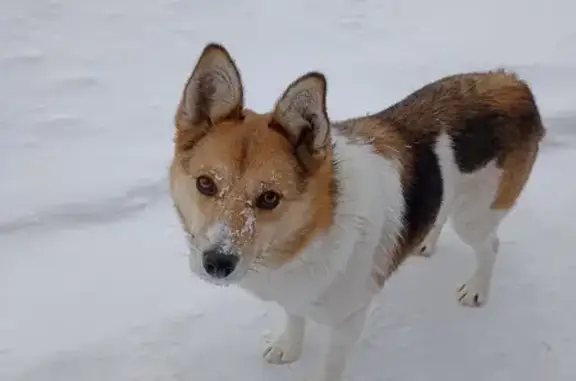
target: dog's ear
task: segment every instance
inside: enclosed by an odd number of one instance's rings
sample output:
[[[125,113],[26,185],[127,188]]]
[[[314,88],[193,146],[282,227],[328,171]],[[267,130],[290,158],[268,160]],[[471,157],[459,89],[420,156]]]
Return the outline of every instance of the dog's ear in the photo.
[[[186,85],[183,93],[179,115],[180,119],[179,128],[185,128],[199,126],[208,127],[224,119],[240,117],[243,106],[243,86],[239,71],[233,59],[224,46],[216,43],[210,43],[204,48]]]
[[[326,157],[328,148],[330,144],[330,124],[326,109],[326,100],[327,82],[325,76],[318,72],[310,72],[300,77],[290,84],[276,104],[272,120],[272,127],[279,130],[291,141],[295,148],[295,153],[299,161],[307,171],[314,171]]]

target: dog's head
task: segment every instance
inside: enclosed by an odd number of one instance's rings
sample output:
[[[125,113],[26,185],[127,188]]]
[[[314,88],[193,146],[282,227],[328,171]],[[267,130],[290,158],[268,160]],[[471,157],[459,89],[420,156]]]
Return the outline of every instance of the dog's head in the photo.
[[[279,267],[297,258],[299,254],[314,237],[331,225],[334,204],[333,195],[332,150],[329,119],[326,112],[326,79],[321,73],[312,72],[302,76],[289,85],[277,101],[272,113],[258,114],[245,108],[241,76],[232,58],[223,46],[209,43],[204,49],[185,87],[176,117],[175,152],[171,168],[171,195],[183,226],[189,238],[191,270],[203,278],[217,284],[237,283],[252,270],[256,272]]]

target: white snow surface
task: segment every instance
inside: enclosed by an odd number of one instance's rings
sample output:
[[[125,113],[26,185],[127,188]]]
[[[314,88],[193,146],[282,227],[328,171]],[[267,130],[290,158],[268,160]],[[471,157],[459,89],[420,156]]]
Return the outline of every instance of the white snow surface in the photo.
[[[210,41],[222,42],[231,50],[242,72],[249,107],[267,111],[289,82],[307,70],[324,70],[329,80],[328,107],[333,120],[383,109],[426,82],[459,71],[505,67],[516,70],[532,84],[550,132],[532,178],[518,207],[501,228],[502,244],[489,305],[479,310],[464,309],[456,303],[455,288],[473,272],[474,254],[446,228],[432,259],[413,258],[393,277],[378,300],[346,373],[352,381],[435,380],[458,381],[572,381],[576,379],[576,259],[573,218],[576,213],[576,182],[571,168],[576,161],[576,6],[572,0],[523,1],[519,0],[386,0],[251,1],[119,0],[81,1],[66,0],[3,0],[0,6],[0,370],[0,380],[84,381],[165,380],[212,381],[305,380],[322,358],[325,331],[312,324],[301,362],[286,366],[266,365],[260,356],[273,332],[284,323],[278,307],[258,301],[237,288],[214,288],[195,278],[188,272],[185,242],[167,193],[167,172],[172,148],[173,116],[184,82],[203,46]]]

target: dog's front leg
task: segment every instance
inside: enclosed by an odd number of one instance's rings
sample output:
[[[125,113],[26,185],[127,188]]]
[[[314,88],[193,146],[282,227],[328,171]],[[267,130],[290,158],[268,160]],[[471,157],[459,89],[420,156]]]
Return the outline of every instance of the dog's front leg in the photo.
[[[341,381],[347,362],[349,355],[360,336],[366,320],[367,309],[362,309],[338,324],[330,327],[328,352],[320,375],[317,381]]]
[[[305,332],[305,318],[287,313],[287,318],[286,325],[282,334],[268,347],[264,353],[264,357],[269,363],[276,364],[284,364],[293,362],[299,359],[302,349]]]

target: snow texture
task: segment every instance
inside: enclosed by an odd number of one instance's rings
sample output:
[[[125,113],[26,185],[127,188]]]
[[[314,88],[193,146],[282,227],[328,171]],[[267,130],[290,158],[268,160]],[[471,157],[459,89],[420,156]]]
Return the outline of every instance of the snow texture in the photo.
[[[258,111],[269,110],[286,85],[305,71],[324,70],[329,80],[328,107],[332,119],[367,113],[387,106],[428,81],[460,71],[504,66],[516,70],[532,84],[550,132],[533,176],[516,211],[504,223],[491,300],[483,310],[462,309],[456,302],[456,287],[472,272],[474,256],[447,228],[432,259],[413,258],[392,280],[379,298],[347,372],[351,381],[430,380],[465,381],[573,381],[576,377],[576,260],[573,217],[576,213],[576,182],[572,176],[576,153],[576,25],[573,21],[576,6],[572,0],[525,1],[397,0],[186,1],[182,0],[22,1],[4,0],[0,6],[0,345],[0,381],[123,381],[127,380],[252,381],[303,381],[322,357],[324,332],[321,326],[311,325],[300,362],[285,366],[267,365],[261,355],[272,332],[284,323],[278,307],[262,303],[236,288],[215,288],[191,276],[187,266],[185,240],[167,194],[167,170],[172,149],[173,115],[185,80],[203,46],[210,41],[224,42],[236,59],[245,80],[247,104]]]

